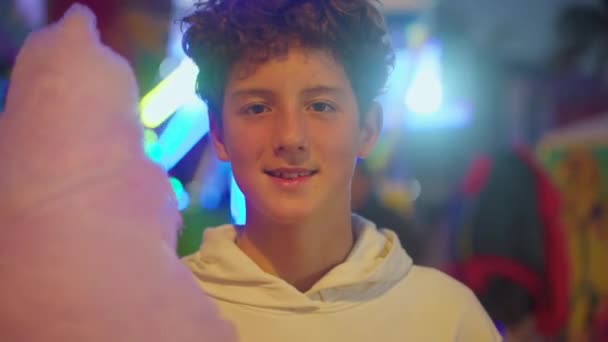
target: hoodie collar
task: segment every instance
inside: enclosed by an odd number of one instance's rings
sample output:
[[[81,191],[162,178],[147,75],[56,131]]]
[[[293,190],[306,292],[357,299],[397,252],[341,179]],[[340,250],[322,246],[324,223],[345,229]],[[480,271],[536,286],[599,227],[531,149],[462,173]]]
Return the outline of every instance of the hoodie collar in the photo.
[[[202,247],[198,252],[186,258],[185,261],[196,277],[204,290],[210,295],[221,300],[262,308],[295,311],[335,310],[347,306],[351,306],[378,296],[390,289],[398,282],[405,277],[412,265],[412,261],[401,246],[394,232],[387,230],[378,230],[373,223],[353,214],[353,228],[355,232],[356,241],[347,259],[329,272],[304,294],[280,278],[264,272],[235,245],[236,229],[233,225],[226,225],[205,230]]]

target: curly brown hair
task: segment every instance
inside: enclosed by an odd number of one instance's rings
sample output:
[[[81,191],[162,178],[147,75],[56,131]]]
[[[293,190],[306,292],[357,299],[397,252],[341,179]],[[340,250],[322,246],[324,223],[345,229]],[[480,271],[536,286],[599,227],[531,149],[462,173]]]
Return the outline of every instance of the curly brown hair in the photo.
[[[244,62],[246,66],[255,67],[273,58],[285,55],[290,47],[295,45],[307,48],[327,49],[344,67],[357,98],[360,113],[367,112],[375,98],[381,93],[394,61],[394,55],[383,17],[379,11],[375,0],[206,0],[196,4],[193,12],[183,19],[182,23],[188,25],[183,40],[183,46],[186,53],[197,65],[200,71],[197,79],[196,92],[207,104],[212,115],[221,119],[224,91],[228,76],[234,64]]]

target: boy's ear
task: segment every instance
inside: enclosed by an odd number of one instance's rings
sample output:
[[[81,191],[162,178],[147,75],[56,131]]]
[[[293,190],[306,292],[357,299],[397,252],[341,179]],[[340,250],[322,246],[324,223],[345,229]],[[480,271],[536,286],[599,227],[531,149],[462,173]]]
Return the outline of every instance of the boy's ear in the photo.
[[[209,119],[210,129],[209,134],[215,150],[217,155],[220,160],[226,162],[230,160],[229,156],[223,137],[223,132],[222,125],[218,116],[214,113],[209,112]]]
[[[374,101],[369,110],[363,117],[363,121],[360,128],[358,158],[367,158],[373,150],[379,138],[383,123],[383,111],[382,107],[378,102]]]

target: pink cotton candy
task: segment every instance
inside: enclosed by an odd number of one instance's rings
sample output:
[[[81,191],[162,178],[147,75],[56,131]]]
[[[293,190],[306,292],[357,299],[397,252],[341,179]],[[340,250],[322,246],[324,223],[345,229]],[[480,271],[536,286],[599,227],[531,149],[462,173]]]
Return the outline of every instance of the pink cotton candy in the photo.
[[[138,94],[135,80],[128,63],[100,43],[94,16],[87,8],[78,5],[71,8],[61,21],[30,35],[18,57],[12,77],[5,112],[0,117],[0,341],[236,341],[235,332],[229,324],[221,319],[215,306],[196,284],[192,276],[178,259],[174,251],[180,218],[165,172],[147,159],[142,148],[142,131],[137,112]]]

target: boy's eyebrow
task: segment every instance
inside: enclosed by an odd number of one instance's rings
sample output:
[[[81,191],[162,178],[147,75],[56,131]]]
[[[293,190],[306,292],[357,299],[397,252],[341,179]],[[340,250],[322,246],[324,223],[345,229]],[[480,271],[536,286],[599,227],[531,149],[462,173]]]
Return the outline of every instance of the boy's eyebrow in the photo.
[[[267,98],[274,98],[276,95],[274,91],[268,89],[260,88],[245,88],[243,89],[239,89],[235,91],[230,94],[230,98],[235,98],[253,96]]]
[[[346,90],[340,87],[336,86],[316,85],[302,90],[301,93],[304,96],[313,96],[325,94],[330,94],[336,96],[345,96]],[[253,96],[265,98],[274,98],[277,96],[276,92],[269,89],[261,88],[243,88],[235,91],[230,94],[230,98],[235,98]]]
[[[317,85],[312,87],[304,89],[302,92],[303,95],[308,96],[312,96],[324,94],[330,94],[336,96],[345,96],[346,92],[343,88],[337,86]]]

